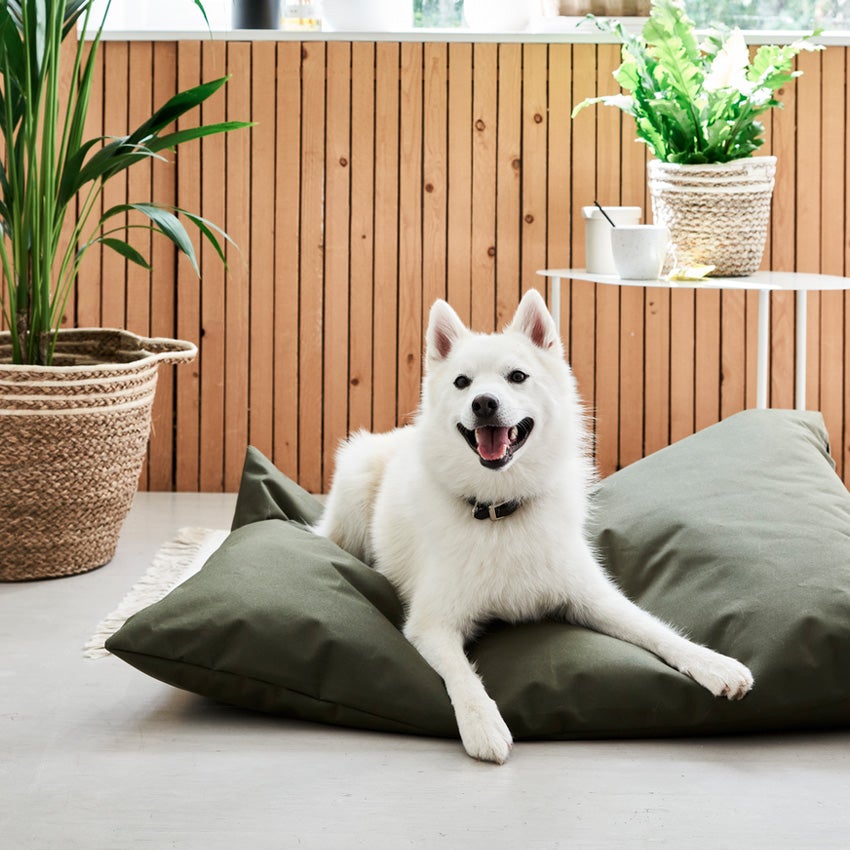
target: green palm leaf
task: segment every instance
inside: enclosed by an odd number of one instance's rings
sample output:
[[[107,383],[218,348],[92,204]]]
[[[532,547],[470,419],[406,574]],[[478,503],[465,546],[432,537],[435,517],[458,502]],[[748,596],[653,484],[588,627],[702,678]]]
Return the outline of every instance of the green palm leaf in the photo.
[[[174,243],[177,248],[189,258],[197,274],[200,274],[194,247],[184,227],[175,214],[163,207],[148,203],[130,203],[116,205],[104,212],[100,220],[101,225],[113,217],[122,213],[133,211],[139,212],[148,218],[152,223],[153,227]]]
[[[101,237],[93,241],[112,249],[128,260],[148,270],[151,270],[151,266],[141,254],[141,253],[124,241],[108,237]]]

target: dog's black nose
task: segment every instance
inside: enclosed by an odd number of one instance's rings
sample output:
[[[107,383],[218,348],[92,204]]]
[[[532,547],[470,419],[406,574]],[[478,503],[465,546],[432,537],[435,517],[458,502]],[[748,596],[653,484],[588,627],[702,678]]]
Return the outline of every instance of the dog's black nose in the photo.
[[[483,393],[476,396],[473,400],[471,405],[473,411],[479,418],[484,419],[491,417],[496,413],[499,407],[499,399],[494,395],[487,393]]]

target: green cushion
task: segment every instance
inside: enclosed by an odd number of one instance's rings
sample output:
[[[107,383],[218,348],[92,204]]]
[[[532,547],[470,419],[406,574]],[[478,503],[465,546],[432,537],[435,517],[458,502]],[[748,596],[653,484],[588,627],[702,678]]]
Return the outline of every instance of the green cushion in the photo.
[[[850,496],[834,471],[820,414],[785,411],[745,411],[604,479],[596,490],[591,532],[601,557],[630,598],[713,648],[738,658],[754,671],[756,687],[741,703],[718,699],[641,648],[578,627],[551,621],[513,626],[494,623],[469,651],[516,738],[619,737],[846,726],[850,714]],[[106,644],[110,651],[159,680],[230,703],[282,715],[373,729],[456,736],[453,712],[440,679],[399,633],[403,611],[387,580],[304,526],[319,514],[318,502],[287,479],[256,451],[249,449],[231,535],[200,572],[163,599],[130,619]]]

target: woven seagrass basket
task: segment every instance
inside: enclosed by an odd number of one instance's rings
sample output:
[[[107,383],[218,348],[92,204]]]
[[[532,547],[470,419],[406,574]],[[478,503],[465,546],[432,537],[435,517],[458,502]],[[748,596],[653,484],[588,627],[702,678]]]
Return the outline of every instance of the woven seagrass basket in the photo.
[[[671,236],[672,264],[676,266],[715,265],[714,276],[746,276],[758,270],[764,252],[769,222],[776,164],[776,156],[742,158],[728,163],[697,165],[668,163],[652,160],[648,167],[648,184],[651,195],[654,223],[668,226]]]
[[[150,432],[152,407],[159,363],[192,360],[198,349],[191,343],[167,339],[145,339],[125,331],[79,329],[60,331],[53,366],[11,365],[10,333],[0,333],[0,581],[13,581],[57,577],[84,572],[106,564],[114,554],[120,529],[133,499]]]

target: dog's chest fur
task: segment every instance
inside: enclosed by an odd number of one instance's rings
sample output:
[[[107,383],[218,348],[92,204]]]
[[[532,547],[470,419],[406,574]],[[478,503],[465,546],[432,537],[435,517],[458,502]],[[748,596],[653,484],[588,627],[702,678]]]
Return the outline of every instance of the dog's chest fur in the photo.
[[[382,523],[380,518],[388,514],[378,511],[373,529],[376,545],[376,566],[398,588],[405,604],[434,604],[457,612],[457,619],[465,624],[496,618],[512,621],[536,619],[554,611],[563,597],[568,575],[564,570],[563,543],[575,533],[580,533],[581,516],[570,516],[570,506],[559,500],[554,504],[548,497],[539,497],[523,504],[510,516],[497,521],[473,519],[471,507],[460,499],[443,499],[423,513],[412,500],[397,505],[393,523]],[[552,535],[553,526],[561,528],[561,535]]]

